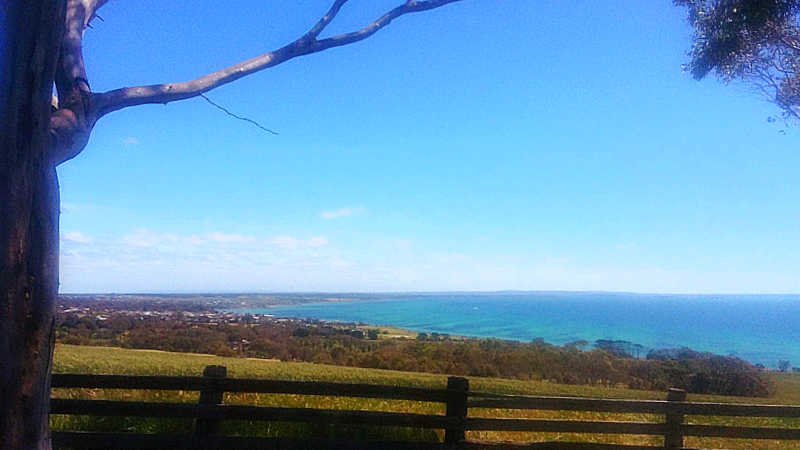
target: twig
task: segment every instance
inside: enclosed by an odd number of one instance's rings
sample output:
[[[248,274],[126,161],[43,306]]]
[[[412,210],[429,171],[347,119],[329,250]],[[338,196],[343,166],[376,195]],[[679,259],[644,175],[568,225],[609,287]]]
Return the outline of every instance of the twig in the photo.
[[[213,106],[231,116],[237,119],[245,121],[250,123],[266,132],[270,133],[274,135],[279,135],[279,133],[263,126],[254,120],[233,113],[224,107],[216,103],[210,99],[204,94],[198,95],[201,97]]]

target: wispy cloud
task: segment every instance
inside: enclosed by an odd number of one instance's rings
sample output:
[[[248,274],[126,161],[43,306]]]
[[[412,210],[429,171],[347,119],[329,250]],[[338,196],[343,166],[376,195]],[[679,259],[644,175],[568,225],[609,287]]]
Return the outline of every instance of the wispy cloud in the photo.
[[[300,239],[290,236],[277,236],[267,241],[272,245],[282,248],[288,249],[311,248],[317,248],[326,246],[329,243],[326,237],[321,236],[313,237],[306,239]]]
[[[330,220],[359,214],[364,212],[364,207],[346,207],[335,210],[330,210],[322,211],[320,215],[323,219]]]
[[[220,232],[213,232],[205,235],[206,238],[211,241],[221,243],[249,243],[254,242],[257,240],[252,236],[237,234],[228,234]]]
[[[87,244],[92,242],[92,238],[78,231],[74,231],[72,232],[68,232],[63,234],[62,236],[64,240],[76,243]]]
[[[177,235],[166,233],[160,233],[145,229],[135,229],[134,232],[126,235],[122,237],[122,242],[126,245],[134,247],[142,247],[147,248],[152,247],[166,243],[173,243],[179,241],[180,239]]]
[[[409,239],[396,239],[390,242],[395,249],[408,249],[412,247],[413,241]]]
[[[238,244],[253,244],[257,243],[257,239],[252,236],[234,233],[214,232],[200,234],[180,235],[169,233],[162,233],[143,228],[140,228],[122,237],[122,243],[129,246],[147,248],[168,245],[182,247],[188,247],[200,245],[223,244],[237,245]]]
[[[174,233],[144,228],[140,228],[123,235],[91,238],[79,232],[65,233],[62,237],[61,253],[62,257],[61,272],[64,292],[101,291],[194,290],[266,290],[292,286],[296,289],[312,289],[317,277],[331,278],[348,269],[350,262],[333,247],[325,236],[299,236],[295,235],[259,236],[219,231],[204,233]]]
[[[800,291],[797,271],[752,273],[745,270],[723,269],[702,273],[687,269],[675,269],[645,263],[594,264],[572,259],[571,255],[536,253],[512,254],[477,252],[462,248],[442,248],[418,240],[396,239],[378,243],[365,241],[349,243],[329,242],[328,237],[289,234],[271,236],[239,234],[232,231],[177,233],[141,228],[124,235],[97,234],[91,236],[79,231],[64,232],[61,237],[61,270],[64,292],[223,291],[306,291],[477,290],[529,289],[538,290],[625,290],[647,292],[675,292],[678,285],[683,292],[721,291],[718,286],[725,286],[725,292],[744,292],[768,279],[774,291]]]
[[[141,143],[140,142],[136,137],[130,136],[123,139],[122,138],[122,142],[125,147],[138,145]]]
[[[94,213],[103,207],[98,205],[89,203],[78,203],[66,201],[62,201],[61,204],[60,209],[62,213]]]

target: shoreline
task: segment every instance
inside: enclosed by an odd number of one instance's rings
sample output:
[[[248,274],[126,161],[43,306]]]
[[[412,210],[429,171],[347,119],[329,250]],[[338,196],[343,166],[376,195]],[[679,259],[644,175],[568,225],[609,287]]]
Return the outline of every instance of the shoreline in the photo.
[[[475,293],[463,296],[451,293],[359,296],[353,294],[303,295],[252,295],[204,296],[197,298],[177,296],[59,296],[59,310],[84,314],[123,311],[130,316],[153,317],[173,317],[179,313],[192,323],[229,321],[226,316],[251,314],[272,317],[320,320],[389,329],[388,333],[397,337],[415,338],[419,333],[436,333],[460,339],[493,339],[526,343],[541,339],[555,347],[586,339],[591,345],[599,341],[623,341],[631,343],[636,353],[645,354],[650,350],[684,348],[743,359],[752,363],[774,368],[782,361],[800,364],[800,350],[786,344],[800,340],[800,331],[792,325],[800,321],[800,302],[783,296],[705,298],[702,302],[696,296],[652,297],[638,295],[590,293],[566,293],[530,294],[504,292],[498,295]]]
[[[374,328],[394,329],[399,331],[400,337],[412,339],[422,333],[429,334],[435,333],[453,340],[496,340],[522,343],[540,342],[556,347],[561,347],[576,342],[585,341],[584,351],[599,349],[595,344],[599,341],[609,341],[626,343],[640,348],[641,354],[634,356],[638,359],[645,359],[648,351],[671,349],[680,349],[684,348],[701,353],[707,353],[720,356],[737,358],[763,370],[778,372],[779,361],[786,358],[777,357],[774,361],[769,362],[764,358],[750,358],[739,355],[738,352],[727,352],[710,349],[706,346],[694,344],[670,344],[651,346],[639,344],[634,340],[625,338],[618,335],[599,339],[580,337],[576,337],[561,343],[556,342],[544,336],[527,339],[505,336],[489,333],[457,333],[436,327],[424,328],[407,327],[395,323],[375,322],[337,318],[326,318],[315,315],[300,315],[289,311],[282,313],[276,310],[330,305],[334,304],[379,303],[398,301],[397,299],[363,299],[337,302],[320,301],[311,303],[288,305],[273,305],[263,308],[228,309],[224,312],[238,314],[262,314],[253,312],[245,312],[259,309],[270,310],[269,314],[276,319],[281,319],[356,326],[363,329]]]
[[[445,336],[445,340],[455,341],[484,340],[494,340],[516,342],[522,344],[531,343],[535,341],[540,341],[546,345],[563,348],[570,343],[559,345],[548,341],[543,338],[537,338],[531,341],[527,341],[491,336],[465,335],[453,335],[446,332],[428,331],[424,330],[420,331],[399,327],[395,325],[382,325],[359,322],[352,322],[305,317],[293,317],[273,316],[277,319],[287,319],[297,321],[335,325],[351,325],[363,331],[370,329],[388,330],[395,330],[401,333],[396,336],[384,336],[380,334],[378,339],[416,339],[419,334],[430,334],[434,333],[440,336]],[[782,372],[776,367],[761,365],[741,357],[721,354],[689,347],[671,347],[667,348],[649,349],[653,350],[678,349],[685,348],[700,353],[709,353],[715,356],[731,357],[740,359],[762,371],[779,374],[791,374],[797,372],[790,369]],[[586,348],[580,351],[601,350],[592,342],[585,340],[588,344]],[[635,359],[646,359],[646,355],[640,356],[630,356]],[[617,340],[623,343],[627,341]]]

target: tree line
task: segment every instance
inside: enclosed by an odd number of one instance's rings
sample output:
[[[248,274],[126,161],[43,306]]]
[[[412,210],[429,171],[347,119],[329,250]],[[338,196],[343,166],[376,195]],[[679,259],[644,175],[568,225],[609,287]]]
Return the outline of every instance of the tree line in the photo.
[[[274,359],[356,367],[529,380],[545,380],[566,384],[621,386],[637,389],[656,390],[678,387],[693,393],[767,397],[773,391],[770,382],[758,368],[741,359],[684,349],[650,351],[642,360],[630,354],[639,347],[624,341],[599,341],[594,349],[586,350],[586,341],[555,346],[538,339],[528,343],[495,339],[452,339],[445,335],[421,334],[419,339],[381,339],[380,329],[357,330],[347,326],[293,321],[250,323],[243,319],[232,323],[200,324],[167,318],[151,318],[112,313],[102,317],[61,313],[56,319],[56,341],[67,344],[120,346],[119,347]]]

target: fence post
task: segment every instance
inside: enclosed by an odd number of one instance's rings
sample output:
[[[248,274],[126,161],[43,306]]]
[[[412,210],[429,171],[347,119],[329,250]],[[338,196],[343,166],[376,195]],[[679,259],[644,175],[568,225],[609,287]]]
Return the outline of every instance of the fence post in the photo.
[[[666,425],[667,431],[665,435],[665,448],[683,448],[683,436],[681,431],[681,427],[684,417],[683,413],[676,413],[668,412],[666,415]],[[685,402],[687,394],[685,390],[674,388],[670,388],[668,392],[667,399],[668,402]],[[668,407],[672,408],[678,406],[673,404],[669,404]]]
[[[467,416],[467,396],[469,389],[469,383],[468,379],[460,377],[448,377],[447,387],[448,393],[446,407],[446,416],[451,417],[460,418],[459,424],[455,426],[446,428],[445,433],[445,444],[454,444],[465,440],[465,420]]]
[[[195,436],[205,436],[219,434],[220,419],[211,419],[197,418],[195,425]],[[200,405],[218,405],[223,403],[223,391],[221,390],[212,388],[212,389],[201,391],[198,403]],[[221,378],[225,378],[227,374],[227,370],[225,366],[213,365],[205,366],[203,373],[204,377],[217,379]]]

